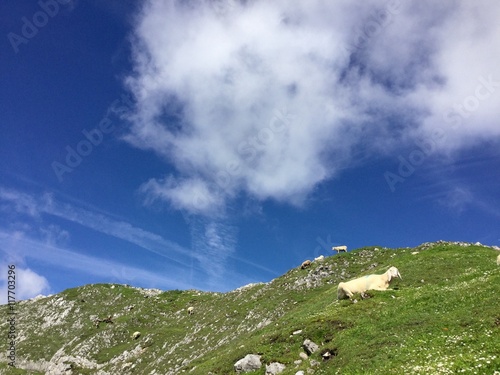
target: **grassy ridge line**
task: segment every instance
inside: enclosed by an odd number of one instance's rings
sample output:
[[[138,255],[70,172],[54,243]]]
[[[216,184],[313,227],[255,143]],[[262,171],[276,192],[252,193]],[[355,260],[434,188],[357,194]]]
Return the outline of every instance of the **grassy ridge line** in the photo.
[[[245,347],[246,351],[264,353],[263,361],[270,362],[280,358],[291,364],[296,360],[303,338],[308,337],[330,349],[336,349],[338,355],[332,360],[323,363],[315,372],[328,374],[333,373],[359,374],[374,373],[414,374],[465,373],[491,374],[500,367],[500,337],[499,333],[500,315],[500,285],[499,270],[494,262],[497,252],[487,248],[475,246],[467,247],[441,245],[412,256],[413,249],[402,249],[395,252],[382,252],[371,260],[383,261],[383,270],[390,265],[397,265],[405,279],[394,285],[399,290],[384,292],[371,292],[375,297],[353,305],[349,301],[333,302],[334,288],[319,289],[309,292],[307,304],[302,305],[302,310],[286,316],[282,326],[272,329],[271,338],[266,342],[265,335],[254,348]],[[344,255],[352,263],[358,263],[356,268],[366,266],[367,262],[357,258],[363,257],[362,252]],[[223,364],[219,364],[220,373],[231,373],[228,366],[244,353],[244,349]],[[304,337],[289,337],[292,330],[304,328]],[[291,374],[300,369],[308,369],[306,365],[296,368],[292,365]],[[278,351],[279,355],[267,355]],[[349,328],[338,329],[339,325]]]
[[[189,371],[194,374],[233,374],[233,363],[248,353],[262,353],[263,362],[279,361],[287,365],[286,375],[310,368],[309,360],[295,366],[303,339],[309,338],[327,349],[335,350],[338,356],[315,367],[316,374],[407,373],[491,373],[500,366],[496,353],[500,352],[499,270],[494,261],[497,251],[479,246],[462,247],[454,245],[441,244],[413,255],[419,249],[377,250],[370,248],[330,257],[306,270],[294,269],[271,282],[224,294],[189,291],[173,291],[146,298],[142,291],[124,286],[94,285],[71,289],[53,297],[19,304],[23,319],[18,328],[27,337],[18,344],[18,355],[35,363],[49,360],[60,349],[71,355],[80,355],[109,373],[180,373]],[[374,297],[355,304],[335,300],[336,286],[339,281],[364,274],[384,271],[391,265],[398,266],[404,279],[394,284],[399,290],[371,293]],[[152,342],[138,356],[116,361],[125,351],[130,352],[148,340]],[[114,324],[93,327],[91,318],[108,316],[115,313]],[[98,371],[74,365],[73,373],[92,374]],[[189,317],[184,311],[189,304],[195,306],[196,315]],[[137,342],[129,337],[135,330],[143,334]],[[316,361],[322,361],[319,353],[312,356]],[[300,335],[290,335],[297,330],[303,330]],[[19,374],[44,372],[24,372],[17,370]]]

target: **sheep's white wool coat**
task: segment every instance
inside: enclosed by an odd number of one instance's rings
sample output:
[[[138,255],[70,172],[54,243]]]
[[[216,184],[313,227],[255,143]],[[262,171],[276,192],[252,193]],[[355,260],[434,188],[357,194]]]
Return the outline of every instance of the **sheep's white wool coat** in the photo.
[[[393,278],[397,277],[401,278],[401,275],[396,267],[390,267],[388,271],[381,275],[374,274],[361,277],[347,282],[343,282],[339,283],[338,288],[338,299],[348,298],[352,298],[353,294],[358,293],[362,293],[368,290],[385,290],[389,287],[390,282]]]
[[[340,252],[341,251],[347,251],[347,246],[343,245],[344,246],[338,246],[332,247],[332,250]]]

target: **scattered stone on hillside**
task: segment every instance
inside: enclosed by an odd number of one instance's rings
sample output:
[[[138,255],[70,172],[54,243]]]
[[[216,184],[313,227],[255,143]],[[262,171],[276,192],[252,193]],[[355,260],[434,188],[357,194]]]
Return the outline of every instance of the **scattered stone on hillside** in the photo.
[[[109,361],[109,364],[114,365],[115,365],[126,362],[133,362],[137,361],[137,359],[141,354],[143,349],[142,349],[140,345],[137,345],[136,347],[131,350],[126,350],[124,351],[119,355],[115,357]]]
[[[285,365],[277,362],[274,362],[266,366],[266,375],[275,375],[280,373],[284,371],[286,367]]]
[[[321,363],[315,360],[311,360],[310,363],[311,366],[314,367],[319,366]]]
[[[479,242],[473,243],[475,244],[465,242],[457,241],[449,241],[439,240],[435,242],[426,242],[416,247],[420,251],[429,249],[438,245],[452,245],[464,247],[475,246],[487,246],[485,245],[484,245]],[[496,247],[492,246],[490,247],[494,248]]]
[[[40,294],[31,299],[29,300],[34,302],[45,298],[52,296],[51,295],[47,296]]]
[[[319,350],[319,346],[315,343],[308,339],[306,339],[303,344],[304,348],[309,355],[310,355]]]
[[[265,319],[257,324],[256,328],[259,329],[260,329],[267,326],[272,323],[272,320],[269,318],[265,318]]]
[[[296,372],[296,374],[294,375],[305,375],[304,371],[300,371]]]
[[[314,288],[322,285],[330,280],[328,280],[334,273],[331,265],[323,265],[323,264],[315,268],[312,268],[304,277],[297,279],[294,283],[294,289],[304,289],[304,287],[307,289]]]
[[[144,349],[151,346],[153,343],[153,339],[151,337],[147,337],[141,344],[142,345],[140,345],[142,349]]]
[[[110,316],[104,319],[95,318],[94,323],[97,329],[98,328],[99,328],[100,323],[103,323],[114,324],[114,322],[112,320],[113,315],[110,315]]]
[[[308,355],[304,352],[300,352],[299,354],[300,358],[304,359],[302,360],[306,360],[308,359]]]
[[[295,331],[291,334],[296,335],[303,333],[302,332],[302,330],[298,330],[296,331]]]
[[[335,348],[331,349],[326,349],[322,350],[321,355],[324,361],[326,361],[334,357],[338,354],[338,350]]]
[[[124,363],[122,367],[122,370],[126,370],[132,367],[133,363],[129,362],[125,363]]]
[[[65,362],[62,363],[50,364],[46,372],[47,375],[58,375],[66,373],[72,373],[72,367],[71,363]]]
[[[296,360],[295,359],[294,364],[298,366],[299,365],[304,361],[301,360]]]
[[[159,289],[148,289],[136,287],[132,287],[133,289],[137,290],[142,293],[145,297],[146,298],[153,297],[165,292]]]
[[[261,356],[259,355],[252,354],[248,354],[243,358],[239,360],[234,364],[234,368],[237,373],[248,372],[260,369],[262,365],[260,360]]]
[[[265,283],[261,282],[257,282],[259,283],[251,283],[240,287],[233,290],[232,292],[239,292],[250,289],[256,286],[265,285]]]
[[[78,356],[74,356],[65,354],[63,349],[59,349],[54,355],[51,359],[47,367],[45,374],[47,375],[51,375],[72,374],[73,367],[78,366],[76,367],[87,369],[98,369],[99,365],[96,363],[85,358]]]
[[[367,292],[361,292],[360,294],[360,298],[363,299],[368,299],[373,297],[373,295]]]

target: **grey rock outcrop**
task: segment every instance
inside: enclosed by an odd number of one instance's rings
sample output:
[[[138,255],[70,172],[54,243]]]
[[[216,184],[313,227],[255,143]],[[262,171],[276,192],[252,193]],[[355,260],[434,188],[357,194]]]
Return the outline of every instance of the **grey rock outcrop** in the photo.
[[[307,353],[310,355],[319,350],[319,346],[315,343],[308,339],[306,339],[303,344],[303,346]]]
[[[268,365],[266,365],[266,375],[275,375],[280,373],[284,371],[286,367],[285,365],[277,362],[273,362]]]
[[[252,354],[248,354],[243,358],[239,360],[234,364],[234,368],[237,373],[248,372],[260,369],[262,365],[260,360],[261,356],[259,355]]]

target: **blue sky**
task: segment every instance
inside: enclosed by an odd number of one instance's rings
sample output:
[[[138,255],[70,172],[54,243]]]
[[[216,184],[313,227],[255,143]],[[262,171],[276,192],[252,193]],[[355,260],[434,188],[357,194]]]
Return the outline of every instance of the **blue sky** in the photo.
[[[500,246],[500,46],[499,3],[494,1],[364,1],[245,1],[232,0],[160,1],[41,0],[35,1],[5,1],[0,4],[0,69],[3,78],[0,87],[0,249],[1,299],[5,301],[7,264],[15,264],[18,271],[18,298],[23,299],[89,283],[112,282],[165,289],[195,289],[227,291],[251,282],[269,281],[309,258],[331,254],[331,245],[347,245],[350,250],[365,246],[404,247],[441,239]]]

